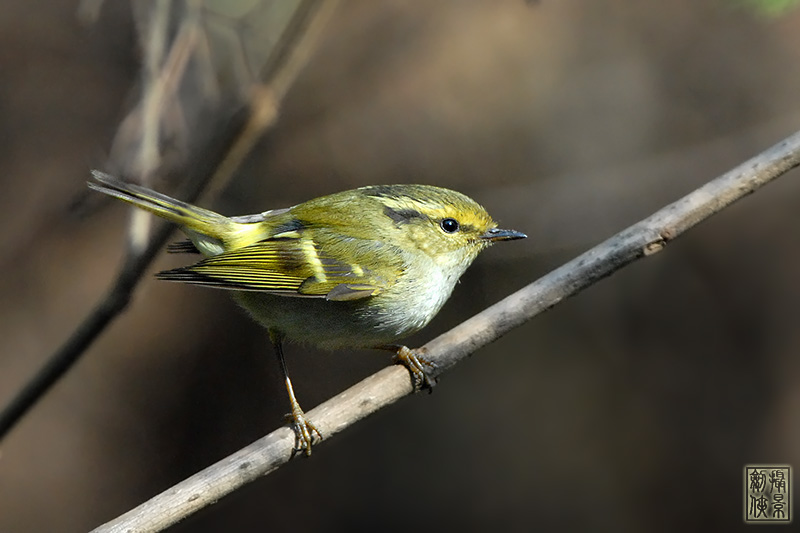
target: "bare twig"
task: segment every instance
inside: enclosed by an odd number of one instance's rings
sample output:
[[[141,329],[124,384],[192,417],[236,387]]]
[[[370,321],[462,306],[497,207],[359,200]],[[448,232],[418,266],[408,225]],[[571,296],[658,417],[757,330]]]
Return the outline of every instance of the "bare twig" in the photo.
[[[535,282],[520,290],[425,345],[426,357],[436,364],[440,374],[478,349],[540,313],[636,260],[660,251],[673,239],[695,225],[792,169],[800,165],[800,131],[766,151],[616,235]],[[292,458],[295,434],[288,426],[284,426],[95,530],[95,533],[148,532],[161,531],[245,484],[271,472]],[[327,438],[334,435],[357,421],[411,393],[412,387],[406,370],[396,365],[378,372],[307,413],[308,417]]]
[[[227,156],[220,164],[216,175],[209,184],[203,198],[213,197],[224,188],[233,176],[235,171],[267,129],[273,126],[278,117],[279,104],[303,67],[307,62],[326,25],[338,4],[338,0],[305,0],[298,8],[289,23],[273,53],[269,65],[260,76],[265,82],[252,88],[250,95],[250,113],[248,121],[241,135]]]
[[[227,184],[263,133],[275,123],[279,103],[307,60],[338,0],[304,0],[281,37],[281,46],[274,53],[277,57],[257,88],[252,91],[245,120],[230,124],[231,133],[223,134],[219,152],[198,158],[202,171],[184,173],[191,177],[177,196],[187,201],[195,201],[205,188],[217,193]],[[126,306],[134,289],[145,271],[166,241],[173,228],[161,224],[148,240],[142,236],[149,232],[149,217],[144,217],[145,224],[138,224],[133,220],[127,257],[113,286],[99,304],[70,337],[0,413],[0,440],[4,437],[39,399],[65,374],[106,327]],[[146,56],[151,59],[145,68],[149,82],[143,100],[145,109],[142,132],[150,140],[143,140],[139,157],[139,174],[155,174],[159,168],[158,137],[151,132],[158,131],[160,112],[165,106],[165,97],[175,90],[176,79],[157,67],[165,56],[163,37],[166,30],[166,14],[170,4],[159,1],[152,25],[151,52]],[[180,34],[177,47],[168,54],[168,71],[184,71],[188,46],[196,40],[194,25],[188,24]]]

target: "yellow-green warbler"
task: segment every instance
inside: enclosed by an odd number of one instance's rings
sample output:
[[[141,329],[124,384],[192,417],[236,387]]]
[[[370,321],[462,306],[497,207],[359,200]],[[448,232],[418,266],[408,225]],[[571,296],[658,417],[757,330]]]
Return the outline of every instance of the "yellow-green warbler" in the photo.
[[[313,441],[323,436],[305,416],[294,395],[281,348],[284,338],[328,349],[369,347],[394,350],[398,360],[411,371],[415,389],[432,385],[423,368],[431,364],[406,347],[392,344],[427,325],[449,297],[459,278],[483,248],[496,241],[526,238],[521,232],[500,229],[481,206],[462,193],[427,185],[369,186],[317,198],[286,209],[279,209],[248,216],[227,217],[180,201],[140,186],[130,184],[98,171],[92,171],[96,182],[89,182],[91,188],[140,207],[179,225],[190,240],[175,249],[202,253],[206,258],[194,265],[158,273],[160,279],[191,283],[232,290],[235,300],[267,328],[279,360],[291,404],[297,450],[310,455]]]

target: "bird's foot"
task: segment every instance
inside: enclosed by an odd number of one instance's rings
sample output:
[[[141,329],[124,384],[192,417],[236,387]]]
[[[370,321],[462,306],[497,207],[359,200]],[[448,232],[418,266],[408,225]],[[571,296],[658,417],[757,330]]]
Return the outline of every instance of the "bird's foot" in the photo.
[[[425,358],[421,355],[425,352],[424,348],[413,350],[405,346],[396,347],[395,361],[408,369],[411,375],[412,383],[414,391],[418,391],[427,389],[431,393],[436,383],[436,378],[431,375],[431,372],[436,370],[436,365],[431,361]]]
[[[311,456],[312,446],[324,439],[321,433],[306,417],[299,405],[292,405],[292,414],[287,414],[286,419],[290,422],[295,433],[295,445],[292,453],[303,452],[307,456]]]

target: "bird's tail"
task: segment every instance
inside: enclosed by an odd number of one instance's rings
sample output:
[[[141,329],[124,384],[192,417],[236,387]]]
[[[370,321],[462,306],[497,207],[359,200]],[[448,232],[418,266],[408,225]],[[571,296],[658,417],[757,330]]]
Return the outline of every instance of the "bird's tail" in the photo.
[[[236,231],[241,225],[222,215],[178,200],[145,187],[125,182],[103,172],[92,170],[95,181],[87,182],[90,188],[119,199],[152,213],[180,226],[194,244],[197,249],[206,255],[216,255],[233,245],[241,231]]]
[[[232,222],[229,218],[214,212],[189,204],[142,186],[124,182],[108,174],[93,169],[92,173],[95,180],[88,183],[90,188],[122,200],[170,221],[193,233],[204,235],[223,241],[226,231]]]

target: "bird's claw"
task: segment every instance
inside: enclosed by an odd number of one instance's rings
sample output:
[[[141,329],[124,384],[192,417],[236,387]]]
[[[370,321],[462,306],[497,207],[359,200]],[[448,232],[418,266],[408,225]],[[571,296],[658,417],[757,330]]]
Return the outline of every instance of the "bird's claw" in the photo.
[[[306,418],[302,410],[294,408],[292,414],[287,414],[286,418],[291,424],[295,434],[295,445],[293,449],[293,453],[302,452],[307,456],[311,456],[312,445],[319,442],[323,439],[322,433]]]
[[[400,346],[397,351],[394,360],[407,368],[411,374],[413,390],[417,391],[426,389],[432,392],[433,388],[436,384],[436,378],[431,375],[431,371],[436,370],[436,364],[420,355],[425,352],[424,348],[415,351],[405,346]]]

